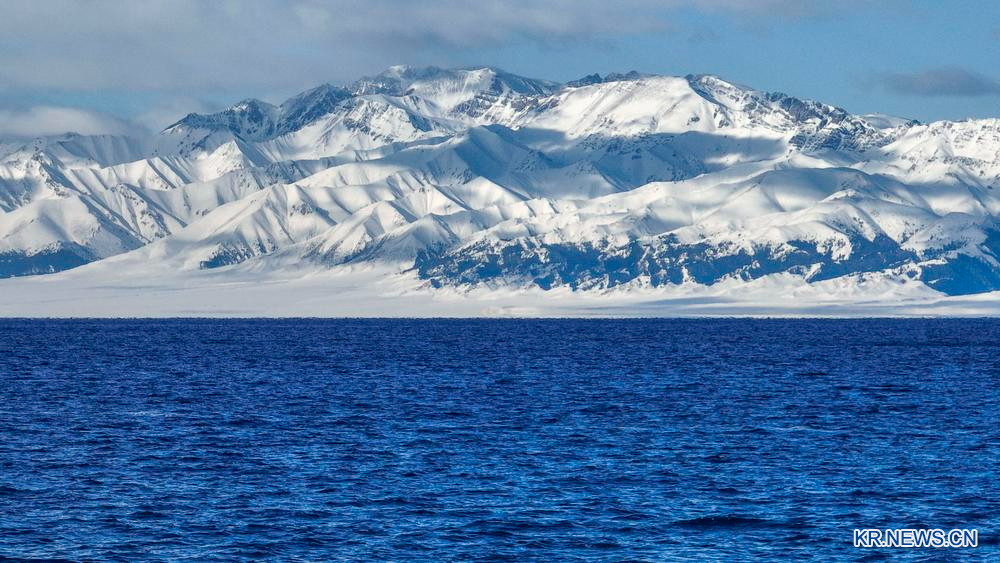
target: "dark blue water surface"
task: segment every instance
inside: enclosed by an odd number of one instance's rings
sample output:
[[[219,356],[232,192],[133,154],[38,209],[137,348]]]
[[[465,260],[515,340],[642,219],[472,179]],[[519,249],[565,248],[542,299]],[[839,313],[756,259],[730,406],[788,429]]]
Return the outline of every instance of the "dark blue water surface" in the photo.
[[[527,321],[271,320],[249,321],[7,321],[0,327],[0,559],[143,560],[571,561],[920,560],[1000,560],[997,540],[1000,523],[1000,322],[976,320],[753,321],[749,320]],[[978,528],[981,546],[974,549],[855,549],[852,530],[861,527]]]

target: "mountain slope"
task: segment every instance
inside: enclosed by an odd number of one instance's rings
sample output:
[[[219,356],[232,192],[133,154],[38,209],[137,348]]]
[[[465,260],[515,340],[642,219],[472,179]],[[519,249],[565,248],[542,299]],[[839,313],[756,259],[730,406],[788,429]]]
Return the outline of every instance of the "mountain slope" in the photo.
[[[188,115],[151,138],[65,136],[2,144],[0,155],[0,277],[49,273],[111,258],[123,272],[153,260],[183,271],[285,271],[378,264],[419,277],[427,287],[631,290],[692,284],[744,283],[770,276],[791,276],[804,281],[879,279],[921,284],[941,293],[966,294],[1000,289],[1000,122],[991,119],[924,124],[880,115],[859,116],[823,103],[754,90],[713,76],[592,75],[564,84],[525,78],[492,68],[453,69],[396,67],[346,86],[321,85],[276,105],[250,98],[216,114]]]

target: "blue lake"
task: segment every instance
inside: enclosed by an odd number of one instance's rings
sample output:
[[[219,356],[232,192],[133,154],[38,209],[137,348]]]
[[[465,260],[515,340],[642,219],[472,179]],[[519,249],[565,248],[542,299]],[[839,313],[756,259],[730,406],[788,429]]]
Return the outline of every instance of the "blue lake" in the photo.
[[[0,560],[557,561],[1000,560],[1000,322],[987,320],[454,320],[286,320],[48,321],[0,320]],[[977,528],[978,549],[854,549],[853,528]]]

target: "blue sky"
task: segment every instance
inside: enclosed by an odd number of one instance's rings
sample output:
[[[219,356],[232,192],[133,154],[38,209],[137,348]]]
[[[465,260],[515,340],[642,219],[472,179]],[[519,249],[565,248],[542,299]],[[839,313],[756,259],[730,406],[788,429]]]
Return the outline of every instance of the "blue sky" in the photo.
[[[712,73],[749,86],[825,101],[857,113],[880,112],[925,120],[1000,116],[1000,4],[988,1],[842,0],[836,2],[792,0],[534,0],[425,0],[419,3],[396,0],[215,0],[151,0],[141,3],[118,0],[6,0],[0,30],[0,134],[50,133],[66,127],[89,132],[161,127],[190,111],[209,111],[250,96],[276,101],[322,82],[343,83],[393,64],[453,66],[492,65],[530,76],[565,81],[595,72],[636,70],[664,74]]]

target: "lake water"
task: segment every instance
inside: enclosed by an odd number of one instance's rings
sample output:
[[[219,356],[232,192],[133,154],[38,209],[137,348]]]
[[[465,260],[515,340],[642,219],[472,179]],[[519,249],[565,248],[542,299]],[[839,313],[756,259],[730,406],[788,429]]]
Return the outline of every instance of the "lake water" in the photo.
[[[538,320],[285,320],[47,321],[0,320],[0,558],[53,560],[510,561],[979,560],[1000,558],[1000,322],[983,320]],[[980,546],[973,549],[854,549],[853,528],[977,528]]]

